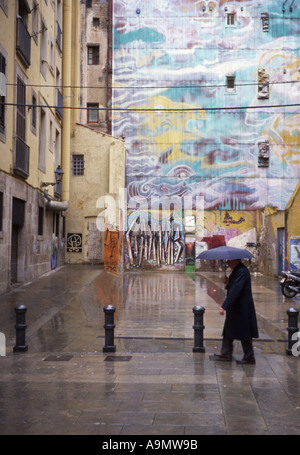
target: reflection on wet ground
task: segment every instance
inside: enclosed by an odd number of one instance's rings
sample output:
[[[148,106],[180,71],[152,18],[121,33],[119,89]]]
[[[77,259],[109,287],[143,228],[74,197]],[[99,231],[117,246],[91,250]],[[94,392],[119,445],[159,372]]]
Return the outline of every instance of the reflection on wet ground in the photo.
[[[31,284],[15,289],[10,293],[0,297],[0,332],[7,334],[8,348],[6,357],[0,357],[0,434],[80,434],[111,435],[285,434],[300,434],[300,369],[299,358],[285,355],[287,332],[287,309],[291,307],[299,308],[299,299],[286,300],[281,294],[277,279],[258,275],[252,277],[253,293],[259,320],[260,338],[255,341],[256,365],[239,366],[235,362],[221,363],[210,361],[210,354],[218,351],[224,319],[218,311],[225,294],[222,274],[210,272],[190,274],[171,272],[125,273],[122,277],[110,274],[97,267],[83,266],[67,266]],[[14,334],[14,306],[24,303],[27,307],[27,341],[29,348],[26,354],[13,354]],[[113,361],[107,361],[107,355],[102,352],[104,341],[104,313],[102,308],[107,305],[115,305],[115,342],[117,349]],[[205,307],[204,354],[193,353],[193,308],[197,304]],[[240,358],[242,354],[240,344],[235,344],[235,357]]]
[[[129,272],[119,276],[104,271],[96,267],[73,267],[70,281],[70,272],[67,268],[45,277],[29,286],[19,288],[0,298],[0,306],[8,311],[2,317],[2,331],[11,345],[14,341],[14,306],[25,303],[28,308],[27,314],[28,336],[32,337],[31,349],[46,351],[61,350],[98,351],[104,335],[104,315],[103,308],[108,305],[112,305],[116,308],[115,317],[115,336],[119,343],[139,339],[191,340],[194,335],[193,330],[194,316],[192,310],[195,305],[202,305],[205,309],[204,321],[205,325],[204,339],[217,341],[221,336],[224,318],[219,315],[218,310],[225,297],[225,292],[222,273],[218,272],[189,273],[167,272],[162,273],[152,272]],[[284,348],[282,341],[287,340],[287,309],[293,306],[299,308],[300,301],[296,298],[289,300],[282,295],[278,280],[258,274],[252,274],[253,293],[258,317],[260,333],[259,345],[262,350],[283,352]]]

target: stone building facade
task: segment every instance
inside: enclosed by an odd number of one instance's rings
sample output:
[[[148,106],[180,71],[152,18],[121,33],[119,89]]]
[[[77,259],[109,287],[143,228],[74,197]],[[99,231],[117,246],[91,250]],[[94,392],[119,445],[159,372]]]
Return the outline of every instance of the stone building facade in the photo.
[[[107,110],[111,97],[111,68],[112,64],[111,57],[111,13],[110,9],[112,1],[107,0],[95,0],[81,3],[81,104],[82,108],[79,121],[83,124],[88,124],[93,128],[109,134],[111,130],[110,112]]]
[[[0,294],[8,291],[12,285],[30,281],[65,263],[65,217],[69,201],[63,197],[69,193],[64,190],[64,183],[56,183],[56,170],[63,168],[64,176],[68,180],[68,170],[64,169],[63,162],[70,155],[70,151],[64,144],[64,134],[70,135],[70,129],[64,127],[69,123],[64,117],[64,106],[63,69],[65,56],[71,69],[75,58],[73,54],[64,54],[64,45],[78,34],[79,1],[52,0],[39,2],[35,0],[0,0],[0,93],[1,97],[0,122]],[[68,26],[72,21],[73,27]],[[73,103],[77,103],[76,96]]]

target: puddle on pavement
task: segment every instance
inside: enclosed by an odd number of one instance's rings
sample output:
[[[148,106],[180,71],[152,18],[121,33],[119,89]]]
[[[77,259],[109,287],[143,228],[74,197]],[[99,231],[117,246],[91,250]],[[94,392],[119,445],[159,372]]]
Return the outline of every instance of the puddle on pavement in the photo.
[[[128,272],[118,276],[104,271],[94,280],[85,286],[53,317],[37,331],[31,341],[31,349],[43,351],[69,352],[103,350],[99,338],[104,337],[104,316],[103,307],[113,305],[116,309],[114,317],[117,328],[115,335],[118,343],[126,343],[120,339],[127,335],[126,344],[130,343],[148,349],[151,342],[150,336],[161,344],[160,349],[169,343],[177,342],[179,346],[186,340],[188,345],[184,348],[190,349],[190,341],[193,331],[189,331],[193,324],[189,310],[197,299],[197,294],[205,292],[208,297],[218,305],[223,303],[226,293],[222,281],[224,274],[219,272],[203,274],[197,273],[190,274],[147,272]],[[279,286],[273,281],[273,287],[271,281],[258,277],[253,280],[254,298],[264,311],[272,309],[271,315],[275,319],[268,321],[265,315],[258,314],[259,327],[261,340],[257,342],[258,348],[264,352],[284,351],[285,347],[284,343],[287,337],[284,331],[277,327],[279,322],[284,320],[288,306],[282,299]],[[186,318],[184,332],[180,333],[182,320]],[[187,300],[186,309],[184,314],[182,307]],[[162,335],[166,340],[158,340]]]

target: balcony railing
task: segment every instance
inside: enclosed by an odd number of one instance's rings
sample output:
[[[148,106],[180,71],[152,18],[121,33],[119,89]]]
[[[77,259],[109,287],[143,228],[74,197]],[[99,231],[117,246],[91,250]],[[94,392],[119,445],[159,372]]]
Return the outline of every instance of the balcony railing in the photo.
[[[17,18],[17,27],[16,48],[16,52],[18,56],[21,60],[22,62],[25,66],[27,68],[30,66],[31,62],[31,38],[29,33],[25,25],[22,20],[23,19]]]
[[[56,115],[59,117],[60,121],[63,117],[63,96],[59,89],[56,89],[57,94],[56,95]]]
[[[22,177],[23,178],[27,179],[29,175],[29,166],[30,148],[23,140],[17,137],[16,138],[15,156],[14,169],[14,173]]]

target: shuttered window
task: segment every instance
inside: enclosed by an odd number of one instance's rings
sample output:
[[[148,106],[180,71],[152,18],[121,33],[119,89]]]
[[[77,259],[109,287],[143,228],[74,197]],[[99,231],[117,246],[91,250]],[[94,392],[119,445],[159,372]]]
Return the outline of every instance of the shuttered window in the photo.
[[[26,125],[26,106],[25,108],[26,100],[26,87],[23,81],[18,76],[17,81],[17,130],[16,132],[18,137],[24,141],[25,141]]]

